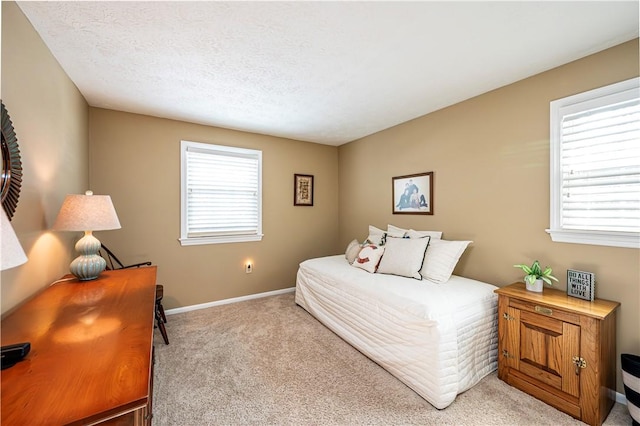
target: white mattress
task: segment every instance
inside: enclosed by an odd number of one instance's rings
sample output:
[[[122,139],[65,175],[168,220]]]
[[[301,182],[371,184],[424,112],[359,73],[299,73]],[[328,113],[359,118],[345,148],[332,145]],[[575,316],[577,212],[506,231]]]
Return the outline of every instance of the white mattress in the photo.
[[[497,297],[493,292],[496,286],[453,275],[445,285],[385,274],[372,274],[350,265],[342,255],[307,260],[301,263],[297,275],[295,301],[302,307],[342,338],[388,371],[437,408],[442,409],[451,404],[457,395],[475,385],[485,376],[497,368]]]

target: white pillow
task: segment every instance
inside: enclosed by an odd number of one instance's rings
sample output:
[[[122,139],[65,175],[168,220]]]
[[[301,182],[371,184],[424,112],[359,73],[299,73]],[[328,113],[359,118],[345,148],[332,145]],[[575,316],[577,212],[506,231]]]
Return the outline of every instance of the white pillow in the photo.
[[[385,246],[378,246],[374,244],[366,244],[362,246],[355,260],[352,264],[352,266],[359,268],[371,273],[375,272],[377,268],[381,258],[382,258],[385,250]]]
[[[441,239],[442,235],[442,231],[418,231],[411,229],[407,230],[407,229],[400,228],[393,225],[388,224],[387,228],[387,232],[390,236],[394,236],[413,238],[422,238],[428,236],[434,239]]]
[[[441,231],[418,231],[411,229],[407,231],[407,236],[410,238],[423,238],[428,236],[432,239],[441,239],[442,233]]]
[[[385,243],[387,233],[384,231],[380,229],[373,226],[369,225],[369,234],[367,238],[367,239],[371,243],[377,245],[384,245]]]
[[[348,245],[345,252],[345,257],[351,265],[354,262],[361,248],[359,243],[356,238],[355,240],[354,238]]]
[[[388,225],[387,228],[387,232],[388,236],[396,238],[404,238],[406,235],[407,230],[393,226],[394,225]]]
[[[444,283],[448,281],[459,259],[467,247],[473,241],[450,241],[439,239],[431,239],[420,273],[424,278],[437,283]]]
[[[421,280],[422,278],[420,271],[429,243],[430,237],[417,239],[397,238],[388,238],[385,247],[385,251],[377,270],[378,273],[397,275]]]

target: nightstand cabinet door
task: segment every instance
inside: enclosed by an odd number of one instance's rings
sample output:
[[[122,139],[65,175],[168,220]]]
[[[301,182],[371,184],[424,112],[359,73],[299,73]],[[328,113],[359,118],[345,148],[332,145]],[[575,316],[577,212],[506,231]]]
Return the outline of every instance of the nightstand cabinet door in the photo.
[[[498,307],[499,321],[499,350],[498,373],[500,379],[590,425],[601,425],[614,403],[616,383],[615,311],[619,303],[601,300],[588,301],[572,298],[557,290],[545,289],[543,293],[526,292],[523,284],[517,283],[497,290],[499,297]]]
[[[523,311],[520,316],[520,353],[519,371],[552,387],[575,397],[579,397],[579,370],[572,361],[573,357],[579,357],[580,327],[539,314]]]

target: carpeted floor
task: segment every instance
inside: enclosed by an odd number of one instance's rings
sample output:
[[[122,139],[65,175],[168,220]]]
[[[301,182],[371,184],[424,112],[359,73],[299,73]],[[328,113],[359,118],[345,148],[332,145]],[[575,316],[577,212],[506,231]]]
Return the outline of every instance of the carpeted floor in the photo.
[[[477,386],[458,396],[455,402],[443,411],[436,409],[395,378],[342,340],[294,303],[294,293],[247,301],[169,316],[167,327],[171,344],[165,346],[158,331],[155,337],[156,357],[154,391],[153,420],[154,426],[173,425],[539,425],[584,425],[571,417],[500,381],[495,372],[482,380]],[[605,425],[631,425],[631,419],[624,405],[616,404],[606,421]]]

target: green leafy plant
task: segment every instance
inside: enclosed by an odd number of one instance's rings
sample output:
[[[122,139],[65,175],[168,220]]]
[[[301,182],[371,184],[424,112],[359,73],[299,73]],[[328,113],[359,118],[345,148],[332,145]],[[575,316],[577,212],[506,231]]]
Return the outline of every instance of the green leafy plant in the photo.
[[[558,279],[552,275],[552,268],[546,267],[543,271],[538,260],[535,260],[531,266],[523,264],[518,264],[513,266],[522,269],[525,273],[525,281],[531,285],[538,279],[541,279],[550,286],[553,286],[552,280],[558,282]]]

